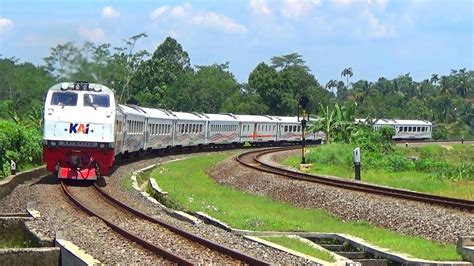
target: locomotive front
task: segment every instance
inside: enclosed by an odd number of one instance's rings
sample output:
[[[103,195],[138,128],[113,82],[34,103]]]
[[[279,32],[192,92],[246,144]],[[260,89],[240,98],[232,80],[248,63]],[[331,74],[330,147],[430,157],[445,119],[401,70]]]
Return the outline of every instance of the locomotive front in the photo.
[[[64,82],[55,85],[49,89],[45,102],[44,119],[43,159],[47,166],[48,171],[57,173],[58,178],[69,179],[95,180],[101,174],[108,174],[114,160],[114,127],[116,107],[113,92],[106,86],[84,82]]]

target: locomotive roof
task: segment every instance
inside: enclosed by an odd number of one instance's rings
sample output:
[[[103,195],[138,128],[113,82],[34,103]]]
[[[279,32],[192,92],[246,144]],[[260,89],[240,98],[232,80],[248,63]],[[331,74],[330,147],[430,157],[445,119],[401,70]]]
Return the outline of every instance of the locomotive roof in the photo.
[[[238,122],[237,116],[232,114],[205,114],[208,118],[209,121],[219,121],[234,122]]]
[[[241,122],[261,122],[259,123],[265,122],[269,123],[274,122],[278,122],[278,119],[274,118],[274,117],[259,115],[236,115],[240,123]]]
[[[67,90],[76,91],[95,92],[100,92],[108,94],[113,94],[113,91],[105,85],[93,83],[89,83],[88,88],[89,86],[90,90],[73,90],[74,86],[74,82],[62,82],[56,84],[49,88],[50,91],[63,91]]]
[[[431,126],[432,124],[431,122],[424,120],[411,120],[391,119],[374,119],[376,125],[414,125],[427,126]],[[356,119],[356,122],[362,122],[362,123],[366,121],[366,119]]]

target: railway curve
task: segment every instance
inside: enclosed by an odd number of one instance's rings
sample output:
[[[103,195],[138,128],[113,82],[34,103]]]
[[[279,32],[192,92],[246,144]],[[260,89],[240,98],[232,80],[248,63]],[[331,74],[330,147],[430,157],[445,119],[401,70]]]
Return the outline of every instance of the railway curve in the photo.
[[[245,152],[237,156],[236,159],[239,163],[256,170],[283,176],[294,179],[307,181],[341,188],[386,196],[432,204],[474,212],[474,201],[468,200],[445,197],[405,190],[385,187],[354,181],[327,177],[319,175],[308,174],[275,166],[264,162],[260,158],[263,156],[273,153],[295,149],[300,147],[283,147],[281,148],[273,148],[262,150]]]

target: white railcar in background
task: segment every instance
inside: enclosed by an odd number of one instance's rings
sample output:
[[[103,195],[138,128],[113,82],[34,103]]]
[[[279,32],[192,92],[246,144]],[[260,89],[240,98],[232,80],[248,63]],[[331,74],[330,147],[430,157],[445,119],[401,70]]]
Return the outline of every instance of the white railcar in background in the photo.
[[[243,143],[247,142],[251,144],[254,143],[261,143],[268,142],[272,143],[276,141],[277,131],[278,122],[276,117],[267,116],[259,115],[239,115],[237,116],[241,126],[240,138],[240,142]]]
[[[196,113],[178,112],[172,112],[175,116],[175,121],[174,136],[173,143],[175,147],[194,146],[198,146],[206,144],[206,138],[205,140],[207,117],[203,114]]]
[[[395,135],[393,137],[394,140],[420,140],[431,139],[432,135],[432,128],[433,126],[431,122],[424,120],[412,120],[390,119],[374,119],[372,123],[374,130],[379,130],[385,126],[393,127],[395,131]],[[356,119],[356,122],[365,123],[366,119]]]
[[[173,146],[174,124],[175,119],[176,121],[176,115],[171,111],[163,109],[145,108],[140,108],[147,114],[146,129],[145,137],[146,141],[145,145],[145,149],[149,151],[154,149],[158,149],[169,148]]]
[[[239,137],[240,125],[237,116],[230,114],[206,114],[208,121],[206,138],[207,142],[206,144],[212,145],[219,144],[238,144],[240,140]]]

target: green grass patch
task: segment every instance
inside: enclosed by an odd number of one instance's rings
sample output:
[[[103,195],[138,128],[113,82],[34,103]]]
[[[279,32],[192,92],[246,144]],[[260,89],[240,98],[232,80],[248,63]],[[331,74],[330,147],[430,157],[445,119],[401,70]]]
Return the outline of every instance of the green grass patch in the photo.
[[[396,147],[395,151],[396,155],[386,160],[378,168],[374,158],[369,158],[364,162],[364,151],[362,151],[362,170],[361,175],[364,182],[416,191],[443,196],[474,200],[474,176],[470,176],[471,167],[474,170],[474,145],[456,145],[445,147],[437,145],[425,145],[427,146],[406,148]],[[352,165],[352,147],[340,144],[320,146],[310,149],[308,157],[313,164],[310,173],[336,176],[349,179],[354,179],[354,169]],[[438,174],[446,171],[456,169],[464,174],[467,178],[444,178]],[[283,160],[282,164],[295,168],[299,168],[300,156],[292,156]],[[384,167],[385,162],[390,165]],[[416,160],[416,164],[410,160]]]
[[[32,242],[28,237],[23,227],[19,226],[11,226],[13,227],[6,229],[9,231],[3,231],[1,235],[0,236],[0,249],[13,248],[25,248],[32,247],[34,246]]]
[[[206,173],[213,165],[229,156],[229,153],[215,153],[196,157],[163,165],[150,174],[164,190],[169,192],[168,201],[186,210],[195,211],[203,211],[235,228],[251,230],[270,231],[304,231],[333,232],[350,234],[364,239],[373,244],[424,259],[437,260],[461,260],[456,251],[455,245],[437,243],[418,237],[402,236],[390,231],[370,224],[364,221],[342,221],[320,209],[307,209],[297,208],[290,204],[276,201],[268,197],[255,195],[217,184],[214,180],[208,177]]]
[[[260,237],[266,240],[277,244],[285,247],[302,253],[328,262],[336,262],[335,258],[328,252],[322,251],[315,248],[297,239],[283,236],[278,237]]]
[[[121,183],[122,187],[124,187],[126,190],[131,191],[133,190],[132,180],[131,179],[131,175],[127,176],[126,178],[122,179]]]

